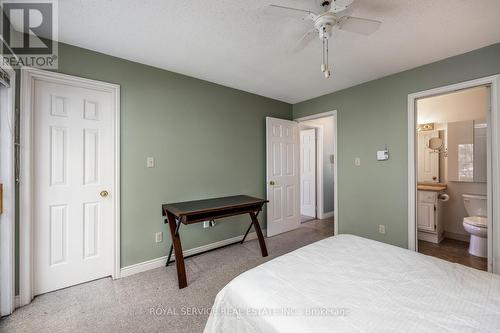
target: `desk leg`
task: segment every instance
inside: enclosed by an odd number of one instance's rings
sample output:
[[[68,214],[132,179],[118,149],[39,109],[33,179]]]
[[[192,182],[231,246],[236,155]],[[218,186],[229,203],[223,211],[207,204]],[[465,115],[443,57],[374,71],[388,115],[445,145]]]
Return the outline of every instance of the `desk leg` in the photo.
[[[264,257],[268,256],[267,248],[265,242],[260,226],[258,221],[257,216],[254,212],[250,212],[252,213],[249,213],[252,220],[253,225],[256,232],[261,250],[262,256]]]
[[[177,271],[179,290],[187,286],[187,280],[186,275],[183,255],[180,237],[178,231],[176,220],[174,215],[170,213],[167,214],[169,224],[169,228],[171,235],[172,242],[174,250],[176,267]],[[180,218],[178,222],[180,227],[181,222]]]
[[[170,248],[166,263],[165,267],[166,265],[167,267],[170,263],[171,256],[173,251],[173,243],[172,241]],[[175,235],[178,235],[178,233],[181,223],[180,219],[176,222],[176,226]],[[168,223],[168,220],[167,221]]]

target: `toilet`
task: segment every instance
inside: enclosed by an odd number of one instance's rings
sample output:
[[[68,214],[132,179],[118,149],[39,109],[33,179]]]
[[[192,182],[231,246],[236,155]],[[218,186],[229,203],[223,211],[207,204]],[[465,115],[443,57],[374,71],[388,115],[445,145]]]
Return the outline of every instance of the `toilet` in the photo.
[[[464,194],[462,195],[465,208],[467,212],[468,216],[463,219],[463,227],[470,235],[469,253],[475,256],[486,258],[487,256],[487,197],[484,195]]]

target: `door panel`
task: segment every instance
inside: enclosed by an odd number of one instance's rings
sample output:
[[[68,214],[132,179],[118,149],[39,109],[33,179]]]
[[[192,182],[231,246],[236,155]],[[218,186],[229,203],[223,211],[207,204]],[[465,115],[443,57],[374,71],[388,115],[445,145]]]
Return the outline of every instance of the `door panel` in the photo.
[[[300,177],[301,209],[301,215],[316,217],[316,134],[315,129],[300,130]]]
[[[430,231],[434,231],[435,229],[434,224],[435,226],[434,216],[435,218],[435,205],[430,203],[417,203],[417,224],[419,230]]]
[[[431,138],[435,138],[439,137],[439,131],[427,131],[418,133],[418,182],[439,182],[439,154],[435,151],[429,148],[428,147],[428,143]]]
[[[270,236],[297,228],[300,222],[299,174],[299,146],[298,142],[299,138],[298,124],[292,121],[267,117],[266,119],[267,155],[267,198],[269,202],[267,209],[267,235]]]
[[[114,101],[112,93],[46,81],[37,80],[34,85],[34,119],[33,124],[34,150],[34,295],[43,293],[103,277],[112,275],[114,262],[114,203],[112,190],[114,189],[114,118],[113,105]],[[103,197],[99,196],[102,190],[108,191],[111,195]]]

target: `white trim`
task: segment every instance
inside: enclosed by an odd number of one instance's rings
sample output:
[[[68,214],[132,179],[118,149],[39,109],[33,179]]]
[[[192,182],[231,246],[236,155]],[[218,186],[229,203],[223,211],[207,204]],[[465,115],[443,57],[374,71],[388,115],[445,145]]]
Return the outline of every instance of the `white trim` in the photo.
[[[323,213],[321,217],[319,218],[321,219],[325,219],[330,218],[334,216],[334,211],[330,211],[330,212]]]
[[[35,80],[43,80],[61,84],[109,92],[114,95],[115,131],[114,145],[115,151],[115,173],[114,188],[110,190],[114,193],[115,203],[114,261],[112,278],[120,278],[120,86],[115,84],[92,80],[59,73],[24,67],[21,71],[21,79],[20,138],[21,142],[20,161],[20,176],[19,189],[20,193],[19,204],[20,221],[19,252],[19,285],[20,307],[30,303],[33,297],[33,209],[33,159],[32,155],[33,141],[33,106],[32,97]]]
[[[298,122],[303,122],[309,120],[327,117],[332,116],[334,124],[334,141],[333,145],[334,149],[334,185],[334,210],[333,214],[334,218],[334,235],[338,235],[338,228],[339,224],[338,213],[338,180],[337,171],[338,167],[337,138],[337,110],[332,110],[334,111],[330,111],[293,119]],[[324,213],[321,211],[321,217],[326,218]],[[322,182],[323,177],[321,177]],[[320,194],[323,196],[323,193]]]
[[[500,207],[500,144],[491,144],[500,142],[500,75],[486,77],[459,83],[415,93],[408,95],[408,210],[408,249],[416,251],[418,244],[416,237],[416,164],[415,147],[416,125],[416,111],[415,104],[417,99],[451,92],[479,86],[487,85],[491,85],[491,126],[488,127],[488,150],[491,154],[488,154],[488,213],[491,218],[488,219],[488,271],[496,273],[500,273],[500,209],[494,209]]]
[[[126,277],[146,271],[162,267],[166,265],[167,256],[163,256],[158,258],[127,266],[121,269],[121,278]],[[238,236],[227,239],[209,244],[190,249],[182,252],[184,257],[200,253],[220,247],[234,243],[242,239],[243,235]],[[245,242],[252,240],[257,238],[256,233],[252,232],[247,235]],[[266,234],[266,230],[263,230],[263,233]]]
[[[1,111],[0,118],[1,133],[0,142],[1,146],[0,171],[0,181],[3,185],[3,212],[0,217],[0,316],[10,315],[15,310],[15,170],[15,125],[16,121],[15,114],[15,88],[16,75],[13,69],[2,61],[2,69],[10,75],[10,87],[6,88],[2,86],[0,94]],[[0,60],[4,59],[0,55]]]

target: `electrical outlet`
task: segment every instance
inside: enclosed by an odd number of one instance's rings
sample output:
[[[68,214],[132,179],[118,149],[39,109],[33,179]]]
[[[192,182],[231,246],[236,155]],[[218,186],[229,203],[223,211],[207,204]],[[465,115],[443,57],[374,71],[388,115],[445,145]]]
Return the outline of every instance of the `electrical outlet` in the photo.
[[[354,164],[356,165],[354,166],[360,166],[361,165],[361,161],[359,157],[356,157],[355,160]]]
[[[380,234],[384,234],[386,233],[385,229],[385,225],[380,225],[382,224],[378,225],[378,231]]]
[[[159,243],[163,241],[163,232],[157,232],[155,235],[155,239],[156,243]]]
[[[147,168],[154,168],[155,166],[155,161],[154,157],[147,157]]]
[[[215,225],[215,220],[206,220],[208,221],[203,221],[203,228],[207,229],[206,228],[214,227]]]

